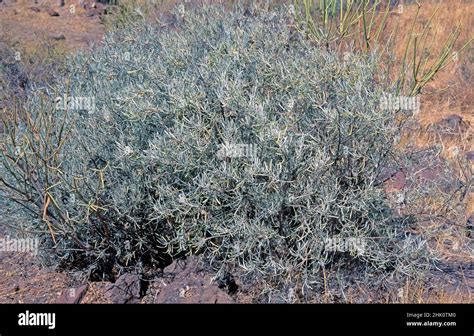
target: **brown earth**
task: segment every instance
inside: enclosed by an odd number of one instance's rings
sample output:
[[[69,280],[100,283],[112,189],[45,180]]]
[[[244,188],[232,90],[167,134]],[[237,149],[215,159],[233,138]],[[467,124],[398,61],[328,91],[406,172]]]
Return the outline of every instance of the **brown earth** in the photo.
[[[95,3],[95,9],[92,6],[93,1],[87,1],[71,0],[65,1],[65,6],[58,6],[59,1],[47,0],[28,1],[26,0],[3,0],[0,4],[0,35],[2,39],[11,41],[29,49],[36,48],[48,41],[53,41],[58,42],[68,50],[72,50],[85,47],[91,43],[100,41],[104,33],[104,28],[100,21],[100,17],[106,7],[99,3]],[[80,6],[81,2],[86,5]]]

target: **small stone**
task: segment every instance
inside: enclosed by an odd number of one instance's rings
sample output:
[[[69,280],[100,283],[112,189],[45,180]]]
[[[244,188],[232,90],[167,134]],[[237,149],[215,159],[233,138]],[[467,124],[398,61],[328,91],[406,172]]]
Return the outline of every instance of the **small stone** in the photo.
[[[467,232],[466,234],[468,238],[473,238],[474,234],[474,213],[471,213],[471,214],[467,220],[466,224]]]
[[[439,169],[436,168],[438,167],[432,167],[425,169],[420,172],[420,176],[425,180],[430,181],[435,181],[440,177],[440,173]]]
[[[71,304],[77,304],[81,302],[86,293],[88,288],[88,284],[87,284],[74,288],[68,288],[62,292],[62,293],[59,298],[58,297],[57,303]]]
[[[50,16],[54,17],[58,17],[59,15],[60,14],[52,9],[48,9],[47,12]]]
[[[466,153],[466,157],[468,161],[474,162],[474,151],[471,151]]]
[[[407,178],[405,173],[400,171],[399,171],[392,177],[390,183],[392,188],[396,190],[400,190],[406,188],[407,184]]]
[[[59,41],[60,40],[64,40],[67,38],[62,34],[58,36],[52,36],[52,39]]]
[[[113,303],[125,304],[128,303],[138,303],[140,298],[140,291],[141,287],[140,282],[140,278],[137,274],[126,273],[121,276],[117,279],[115,283],[107,285],[106,290],[106,294]]]
[[[460,115],[453,114],[432,125],[433,130],[441,136],[454,136],[459,135],[467,131],[470,126],[469,122],[465,121]]]
[[[187,259],[175,261],[164,269],[165,278],[171,281],[162,287],[154,302],[155,303],[233,303],[233,300],[226,292],[219,288],[217,284],[213,282],[211,277],[202,269],[196,257],[188,257]]]

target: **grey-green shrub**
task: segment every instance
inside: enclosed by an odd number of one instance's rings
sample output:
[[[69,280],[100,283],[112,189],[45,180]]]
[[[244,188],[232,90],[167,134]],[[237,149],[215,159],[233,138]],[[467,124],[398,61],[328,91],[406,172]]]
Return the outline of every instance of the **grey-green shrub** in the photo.
[[[295,289],[302,300],[310,300],[323,284],[323,269],[340,268],[348,272],[358,270],[354,276],[376,282],[385,277],[407,276],[423,268],[428,260],[422,238],[405,232],[407,221],[395,215],[381,186],[380,176],[393,154],[394,138],[399,131],[397,112],[381,110],[379,102],[384,89],[377,84],[377,58],[363,59],[356,55],[343,61],[338,55],[317,48],[286,25],[286,13],[262,11],[256,8],[225,11],[216,5],[177,13],[165,27],[145,24],[106,36],[103,46],[71,59],[67,78],[53,88],[39,88],[27,104],[29,118],[24,116],[8,126],[10,136],[2,140],[2,193],[22,206],[15,216],[25,215],[31,225],[43,232],[43,237],[64,265],[89,269],[100,277],[110,276],[117,269],[141,264],[164,266],[171,256],[181,253],[202,253],[220,276],[228,272],[239,272],[243,282],[259,284],[270,301],[285,300],[288,289]],[[335,251],[328,248],[327,240],[334,238],[364,238],[365,250]],[[94,98],[95,107],[75,105],[65,110],[57,107],[56,96]]]

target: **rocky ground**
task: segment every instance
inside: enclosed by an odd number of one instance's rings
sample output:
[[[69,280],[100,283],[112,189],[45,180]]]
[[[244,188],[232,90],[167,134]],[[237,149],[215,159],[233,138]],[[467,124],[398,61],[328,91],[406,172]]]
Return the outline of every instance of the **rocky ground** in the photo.
[[[73,49],[85,47],[91,43],[100,41],[104,31],[104,27],[100,24],[101,17],[106,9],[105,5],[93,1],[71,0],[67,1],[49,0],[2,0],[0,3],[0,33],[4,38],[20,43],[24,46],[29,46],[34,47],[38,44],[43,44],[49,41],[59,41],[65,45],[68,49]]]
[[[204,270],[198,259],[194,258],[183,259],[175,262],[159,272],[160,274],[151,279],[146,280],[138,274],[127,273],[120,276],[114,283],[108,282],[81,282],[68,275],[40,265],[34,256],[24,253],[0,252],[0,303],[66,303],[70,304],[85,303],[119,303],[123,304],[142,303],[231,303],[235,301],[225,290],[220,288],[212,279],[210,273]]]

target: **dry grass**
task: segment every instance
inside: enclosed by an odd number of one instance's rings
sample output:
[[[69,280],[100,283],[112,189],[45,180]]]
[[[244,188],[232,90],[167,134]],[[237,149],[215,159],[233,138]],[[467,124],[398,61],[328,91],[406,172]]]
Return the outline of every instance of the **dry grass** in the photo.
[[[441,155],[456,165],[460,156],[463,157],[466,152],[474,150],[472,127],[474,123],[474,112],[472,104],[474,97],[474,93],[472,85],[474,81],[474,48],[472,44],[445,68],[437,74],[433,81],[427,84],[421,95],[421,112],[415,117],[421,126],[419,130],[409,134],[399,143],[402,147],[410,144],[420,148],[441,145]],[[473,38],[474,16],[474,3],[455,0],[447,0],[440,3],[423,2],[419,19],[421,24],[427,21],[432,13],[438,8],[437,16],[433,24],[433,33],[437,36],[432,48],[437,51],[441,49],[444,38],[454,27],[460,26],[462,30],[455,47],[458,51],[468,41]],[[440,254],[443,260],[472,262],[472,239],[466,238],[466,221],[470,214],[474,213],[474,192],[466,196],[464,211],[461,209],[457,222],[447,228],[441,223],[432,223],[425,229],[432,231],[432,241],[431,248]],[[428,291],[423,284],[405,284],[404,296],[399,301],[404,302],[432,302],[441,303],[472,302],[472,296],[468,285],[469,281],[464,278],[463,283],[454,287],[448,284],[439,284],[440,288],[435,291]],[[447,137],[441,137],[429,129],[432,125],[453,114],[461,116],[471,127],[464,133],[457,136]],[[398,21],[401,27],[408,27],[416,12],[417,5],[407,5],[403,15],[392,17],[390,24],[394,25]],[[461,178],[465,181],[473,178],[474,166],[471,162],[467,175]],[[399,48],[396,52],[400,56],[404,50],[404,43],[396,43]],[[404,37],[400,36],[399,41]]]
[[[457,303],[463,303],[472,302],[472,295],[465,281],[449,287],[449,290],[442,286],[438,288],[426,288],[426,284],[420,281],[414,282],[407,281],[403,287],[397,292],[396,299],[391,302],[398,303],[444,303],[448,304]]]
[[[421,110],[417,118],[424,128],[452,114],[456,114],[461,116],[472,125],[474,124],[474,112],[472,104],[474,97],[472,83],[474,79],[474,48],[472,44],[457,56],[452,54],[452,61],[446,68],[439,72],[433,80],[423,90],[421,96]],[[462,30],[455,47],[456,51],[461,49],[464,44],[474,37],[472,33],[474,25],[474,2],[462,2],[458,0],[447,0],[440,3],[423,2],[420,12],[418,33],[422,24],[427,22],[432,13],[438,8],[437,14],[433,23],[433,33],[436,37],[432,46],[434,52],[440,52],[446,37],[454,27],[460,26]],[[392,16],[390,24],[394,26],[398,22],[401,27],[408,27],[412,21],[416,12],[417,5],[406,5],[403,15]],[[462,146],[467,151],[474,149],[472,141],[468,143],[470,139],[466,136],[462,139],[457,139],[452,143],[444,143],[445,153],[450,158],[449,149],[452,145]],[[422,146],[435,143],[440,139],[423,133],[418,134],[417,145]],[[404,36],[397,36],[396,53],[399,57],[403,54],[405,46],[403,42]]]

